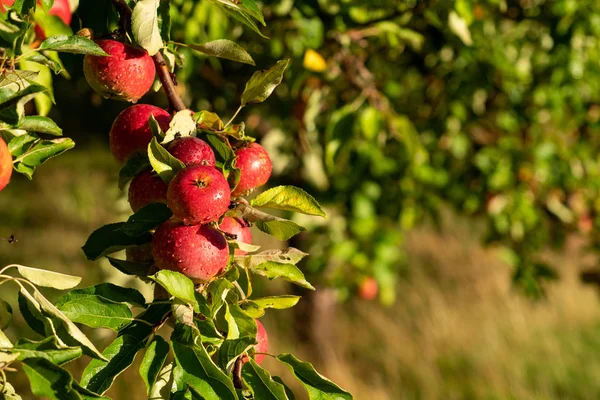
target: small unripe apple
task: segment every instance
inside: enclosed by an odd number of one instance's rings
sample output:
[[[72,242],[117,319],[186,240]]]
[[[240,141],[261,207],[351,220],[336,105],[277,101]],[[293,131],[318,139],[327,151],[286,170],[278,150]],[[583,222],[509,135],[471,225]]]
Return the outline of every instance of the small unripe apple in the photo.
[[[257,333],[256,337],[257,343],[254,347],[255,353],[268,353],[268,336],[266,330],[261,322],[256,318],[257,328]],[[266,356],[265,354],[255,354],[255,362],[260,365]],[[242,360],[243,363],[246,363],[248,361],[248,357],[244,357]]]
[[[13,163],[12,156],[9,150],[7,145],[1,137],[0,139],[0,191],[4,189],[9,183],[13,168]]]
[[[154,117],[163,131],[168,130],[172,116],[164,109],[148,104],[138,104],[127,108],[118,115],[113,124],[109,134],[110,146],[111,152],[116,160],[122,164],[128,159],[137,153],[147,153],[148,145],[152,141],[153,134],[148,122],[151,116],[155,116]]]
[[[378,294],[378,284],[374,277],[368,277],[361,281],[359,285],[358,291],[359,297],[365,300],[372,300],[376,298]]]
[[[156,72],[154,62],[147,52],[121,42],[109,39],[103,39],[96,42],[109,56],[95,56],[87,54],[84,58],[84,74],[90,86],[103,97],[132,102],[136,102],[149,91],[154,81]]]
[[[231,195],[238,196],[248,192],[256,188],[265,184],[270,178],[272,170],[272,164],[269,156],[266,150],[260,145],[255,142],[250,145],[239,149],[235,152],[237,157],[235,165],[240,171],[240,179],[238,185]]]
[[[250,229],[244,221],[244,220],[239,218],[225,217],[218,228],[225,232],[236,236],[236,240],[244,243],[251,244],[252,240],[252,234]],[[240,249],[236,249],[234,253],[236,255],[244,255],[248,253]]]
[[[228,262],[229,256],[228,244],[222,233],[208,225],[198,225],[188,226],[176,221],[169,220],[159,226],[154,233],[152,241],[152,254],[157,268],[180,272],[196,282],[201,282],[209,280],[224,270]]]
[[[133,211],[136,212],[145,206],[152,203],[166,203],[167,185],[159,176],[148,170],[140,173],[133,179],[129,187],[128,196],[128,200]]]
[[[216,221],[227,211],[230,204],[230,188],[224,176],[214,167],[199,165],[194,165],[180,170],[169,184],[167,194],[167,203],[175,218],[181,220],[187,225],[205,224]]]
[[[167,150],[175,157],[181,161],[187,166],[200,164],[214,167],[216,162],[214,153],[211,147],[203,140],[192,136],[188,136],[173,141],[167,146]]]

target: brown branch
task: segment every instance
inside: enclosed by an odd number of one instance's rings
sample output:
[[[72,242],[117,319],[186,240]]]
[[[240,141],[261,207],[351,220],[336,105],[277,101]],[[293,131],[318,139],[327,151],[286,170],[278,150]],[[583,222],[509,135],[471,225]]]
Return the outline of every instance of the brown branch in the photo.
[[[176,85],[164,58],[160,52],[158,52],[151,58],[153,58],[157,73],[169,102],[171,110],[178,111],[188,109],[178,94],[175,87]],[[113,4],[120,14],[120,22],[121,28],[125,32],[128,26],[131,22],[132,13],[131,9],[124,0],[112,0]]]

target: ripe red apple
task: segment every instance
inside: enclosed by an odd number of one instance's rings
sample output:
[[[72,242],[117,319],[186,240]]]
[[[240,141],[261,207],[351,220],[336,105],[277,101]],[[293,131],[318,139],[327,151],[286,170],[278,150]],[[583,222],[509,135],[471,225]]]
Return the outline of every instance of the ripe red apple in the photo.
[[[257,343],[254,347],[255,353],[267,353],[268,349],[268,336],[266,330],[261,322],[256,318],[257,328],[257,333],[256,337]],[[255,354],[255,362],[260,365],[264,359],[266,355],[264,354]],[[248,357],[244,357],[242,360],[244,363],[248,361]]]
[[[1,137],[0,139],[0,191],[4,189],[9,183],[13,168],[13,163],[12,156],[9,150],[7,145]]]
[[[378,284],[374,277],[366,277],[359,285],[358,291],[359,297],[365,300],[372,300],[376,298],[378,294]]]
[[[241,170],[240,179],[238,185],[231,195],[238,196],[248,192],[256,188],[265,184],[271,176],[272,168],[272,164],[269,156],[266,150],[260,145],[255,142],[250,145],[239,149],[235,152],[237,157],[235,166]]]
[[[167,184],[157,175],[148,170],[140,173],[131,182],[128,193],[128,200],[133,211],[136,212],[145,206],[152,203],[167,203]]]
[[[231,234],[236,235],[236,240],[244,243],[251,244],[252,240],[252,234],[249,227],[246,224],[243,219],[229,217],[225,217],[218,228],[227,233]],[[236,249],[234,253],[236,255],[244,255],[248,253],[240,249]]]
[[[145,104],[138,104],[130,107],[121,112],[115,120],[109,134],[111,152],[116,160],[122,164],[136,153],[146,153],[149,144],[153,135],[148,121],[152,114],[163,131],[167,130],[172,117],[167,111],[156,106]]]
[[[181,161],[187,166],[195,165],[197,164],[210,166],[214,167],[216,162],[214,153],[211,147],[203,140],[193,136],[189,136],[172,141],[167,147],[168,151],[175,157]]]
[[[104,97],[132,102],[136,102],[149,91],[154,81],[156,71],[153,60],[146,51],[111,39],[104,39],[95,42],[110,56],[106,57],[89,55],[84,56],[84,73],[87,81],[93,89]]]
[[[169,184],[167,194],[167,203],[175,218],[181,220],[187,225],[197,225],[216,221],[227,211],[230,204],[230,188],[224,176],[214,167],[199,165],[184,168],[178,173]]]
[[[165,269],[180,272],[195,281],[208,281],[225,269],[229,258],[229,251],[226,239],[220,232],[208,225],[199,225],[187,226],[173,220],[169,220],[158,227],[153,235],[152,244],[152,253],[156,266],[160,269]]]

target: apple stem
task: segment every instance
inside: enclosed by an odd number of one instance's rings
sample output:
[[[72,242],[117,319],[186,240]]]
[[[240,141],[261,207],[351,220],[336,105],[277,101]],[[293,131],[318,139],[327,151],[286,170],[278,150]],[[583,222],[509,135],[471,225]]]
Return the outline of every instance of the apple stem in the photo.
[[[154,61],[158,76],[169,102],[171,110],[178,111],[188,109],[178,94],[175,87],[176,85],[172,78],[171,73],[166,63],[162,54],[159,52],[152,56]],[[124,0],[112,0],[113,4],[118,11],[121,18],[120,25],[124,32],[126,32],[127,26],[130,24],[132,15],[132,10]]]
[[[240,106],[235,113],[231,118],[226,124],[223,129],[224,130],[232,123],[244,106],[242,105],[240,105]]]

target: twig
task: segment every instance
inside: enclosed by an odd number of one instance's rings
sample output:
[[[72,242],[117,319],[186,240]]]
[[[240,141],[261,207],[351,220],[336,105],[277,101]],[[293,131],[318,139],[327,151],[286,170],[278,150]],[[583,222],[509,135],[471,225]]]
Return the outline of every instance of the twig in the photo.
[[[152,57],[160,80],[172,110],[177,111],[185,110],[187,108],[180,97],[177,93],[171,73],[161,53],[159,52]],[[121,28],[125,33],[131,21],[132,13],[131,9],[124,0],[112,0],[120,15],[120,22]]]

